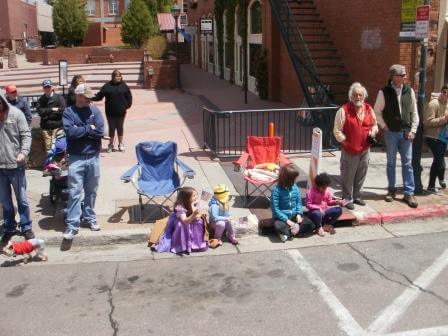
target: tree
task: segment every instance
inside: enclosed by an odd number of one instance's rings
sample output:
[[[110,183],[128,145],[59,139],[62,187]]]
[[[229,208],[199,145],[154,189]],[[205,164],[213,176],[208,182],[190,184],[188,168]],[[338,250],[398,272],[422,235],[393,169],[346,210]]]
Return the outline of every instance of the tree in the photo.
[[[60,45],[73,47],[81,44],[88,27],[87,15],[85,9],[85,0],[54,0],[53,5],[53,23],[56,36]]]
[[[152,15],[156,17],[157,13],[169,13],[174,3],[174,0],[145,0],[145,2],[151,14]]]
[[[151,15],[148,8],[145,4],[143,0],[131,0],[129,7],[125,12],[122,19],[122,26],[121,35],[123,42],[140,49],[149,37],[158,33],[158,28],[154,19]]]

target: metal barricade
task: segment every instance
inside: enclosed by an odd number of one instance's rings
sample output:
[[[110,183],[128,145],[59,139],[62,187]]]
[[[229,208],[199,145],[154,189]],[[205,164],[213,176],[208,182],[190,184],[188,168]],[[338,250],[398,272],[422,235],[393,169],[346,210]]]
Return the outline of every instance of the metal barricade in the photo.
[[[275,135],[282,137],[282,152],[291,154],[311,151],[311,142],[312,128],[317,127],[321,128],[323,135],[323,150],[336,150],[336,142],[333,136],[334,117],[339,106],[328,107],[279,109],[253,110],[223,111],[216,111],[203,107],[203,126],[204,146],[211,150],[216,157],[230,157],[239,156],[246,148],[246,139],[248,135],[261,136],[268,136],[269,125],[272,121],[275,125]],[[313,121],[309,125],[305,125],[299,121],[298,116],[300,112],[305,113],[311,113]]]

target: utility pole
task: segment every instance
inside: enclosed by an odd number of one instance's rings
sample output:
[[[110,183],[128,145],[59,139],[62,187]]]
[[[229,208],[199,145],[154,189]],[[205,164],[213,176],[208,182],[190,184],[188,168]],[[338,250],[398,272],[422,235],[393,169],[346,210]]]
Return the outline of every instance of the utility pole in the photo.
[[[412,162],[414,178],[415,189],[415,193],[418,194],[422,193],[423,187],[421,179],[421,175],[422,171],[421,161],[423,138],[423,116],[425,104],[425,93],[426,71],[427,54],[428,44],[428,38],[425,38],[420,41],[420,54],[419,77],[418,95],[417,102],[418,111],[419,119],[419,123],[416,135],[412,145]],[[431,5],[431,0],[425,0],[425,5]]]

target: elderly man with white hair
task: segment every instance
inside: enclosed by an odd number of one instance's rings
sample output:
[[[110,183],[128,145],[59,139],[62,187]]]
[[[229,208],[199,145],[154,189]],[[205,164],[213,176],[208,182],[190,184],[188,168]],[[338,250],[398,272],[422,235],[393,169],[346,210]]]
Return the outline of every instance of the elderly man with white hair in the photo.
[[[336,139],[341,145],[341,156],[340,163],[342,194],[346,208],[353,210],[355,204],[363,206],[367,203],[361,197],[362,189],[367,173],[369,161],[370,144],[370,140],[376,136],[378,130],[376,118],[373,109],[369,104],[365,103],[367,96],[367,90],[360,83],[356,82],[351,85],[349,92],[349,102],[345,103],[336,113],[333,132]]]

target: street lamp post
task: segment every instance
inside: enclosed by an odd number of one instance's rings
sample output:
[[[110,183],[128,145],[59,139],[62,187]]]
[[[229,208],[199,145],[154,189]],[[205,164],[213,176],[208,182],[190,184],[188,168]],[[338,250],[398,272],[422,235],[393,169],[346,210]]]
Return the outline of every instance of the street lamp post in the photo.
[[[175,20],[175,28],[176,48],[176,88],[181,89],[180,69],[179,52],[179,46],[178,25],[178,21],[180,14],[180,7],[176,4],[174,4],[171,9],[171,12]]]

